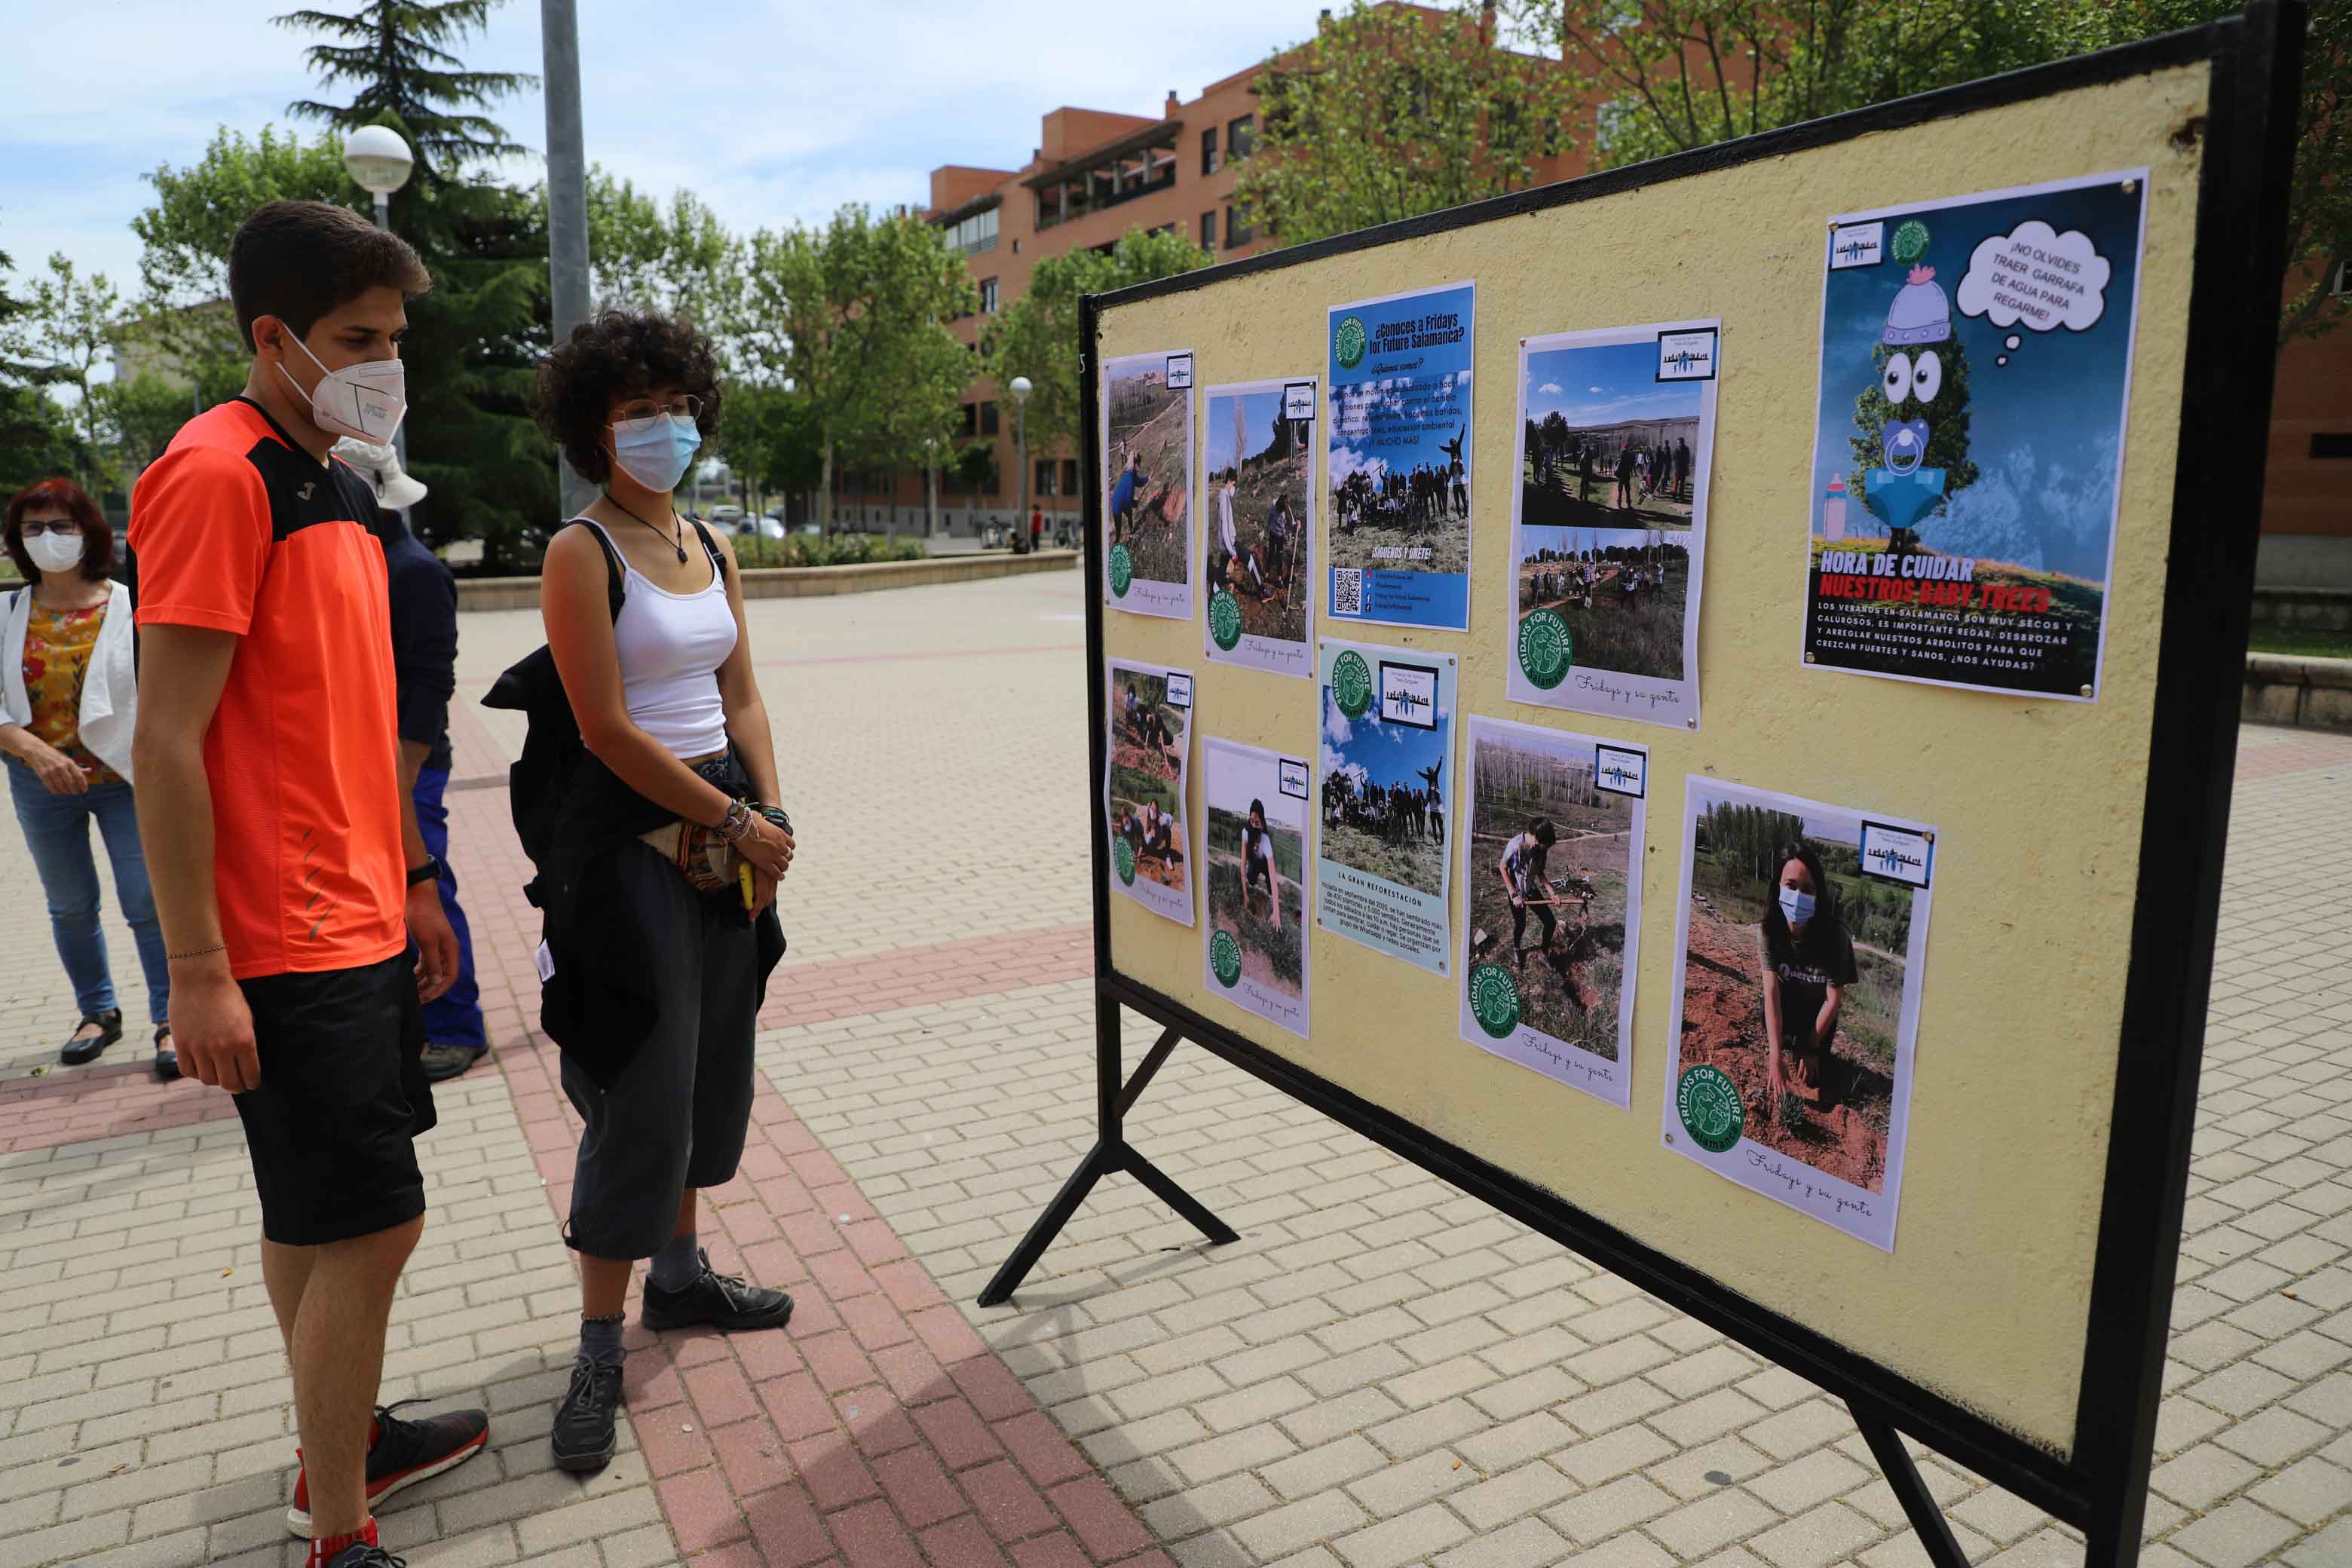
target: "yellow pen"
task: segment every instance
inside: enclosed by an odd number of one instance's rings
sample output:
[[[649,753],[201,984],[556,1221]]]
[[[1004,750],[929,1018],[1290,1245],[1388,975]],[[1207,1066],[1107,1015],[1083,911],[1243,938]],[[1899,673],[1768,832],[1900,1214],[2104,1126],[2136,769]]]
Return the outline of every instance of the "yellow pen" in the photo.
[[[748,860],[739,863],[738,873],[739,886],[746,912],[751,912],[754,907],[756,900],[752,868]]]

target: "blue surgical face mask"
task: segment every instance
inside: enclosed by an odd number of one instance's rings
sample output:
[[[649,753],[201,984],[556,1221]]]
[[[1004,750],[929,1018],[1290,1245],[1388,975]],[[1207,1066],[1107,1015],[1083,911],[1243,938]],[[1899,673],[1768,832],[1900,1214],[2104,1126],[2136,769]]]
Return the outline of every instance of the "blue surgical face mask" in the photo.
[[[688,467],[702,440],[695,421],[666,414],[613,422],[614,464],[649,492],[673,491]]]
[[[1779,893],[1780,905],[1789,923],[1793,926],[1804,924],[1811,920],[1815,910],[1817,901],[1814,895],[1794,889],[1783,887]]]

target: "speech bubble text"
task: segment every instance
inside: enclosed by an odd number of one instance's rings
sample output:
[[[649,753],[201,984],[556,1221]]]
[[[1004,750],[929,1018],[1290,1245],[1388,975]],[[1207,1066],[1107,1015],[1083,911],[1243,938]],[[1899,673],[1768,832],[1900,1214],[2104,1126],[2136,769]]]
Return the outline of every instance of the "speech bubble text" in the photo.
[[[1956,300],[1961,312],[2004,329],[2019,325],[2044,333],[2063,327],[2081,332],[2095,324],[2103,313],[2111,267],[2086,235],[2076,229],[2060,234],[2041,219],[2029,219],[2007,234],[1989,237],[1976,247]]]

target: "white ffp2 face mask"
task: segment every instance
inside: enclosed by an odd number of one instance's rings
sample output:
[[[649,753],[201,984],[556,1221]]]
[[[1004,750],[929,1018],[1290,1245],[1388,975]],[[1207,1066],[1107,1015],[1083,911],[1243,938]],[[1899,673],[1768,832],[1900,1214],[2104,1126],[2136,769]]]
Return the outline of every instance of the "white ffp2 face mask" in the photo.
[[[79,528],[65,532],[47,531],[37,536],[27,534],[22,539],[26,553],[43,574],[60,574],[69,572],[79,566],[84,557],[86,540]]]
[[[323,429],[378,447],[389,446],[405,413],[404,366],[396,359],[362,363],[330,372],[298,336],[292,340],[323,374],[309,395],[315,422]],[[299,392],[300,387],[280,362],[279,370]]]

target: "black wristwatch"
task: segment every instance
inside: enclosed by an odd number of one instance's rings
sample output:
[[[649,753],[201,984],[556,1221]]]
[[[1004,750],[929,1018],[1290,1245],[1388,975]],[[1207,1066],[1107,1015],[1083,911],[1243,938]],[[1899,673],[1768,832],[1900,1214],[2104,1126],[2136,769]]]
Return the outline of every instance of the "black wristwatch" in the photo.
[[[443,863],[437,857],[429,855],[421,865],[408,868],[406,875],[406,884],[412,887],[429,881],[437,881],[443,869]]]

